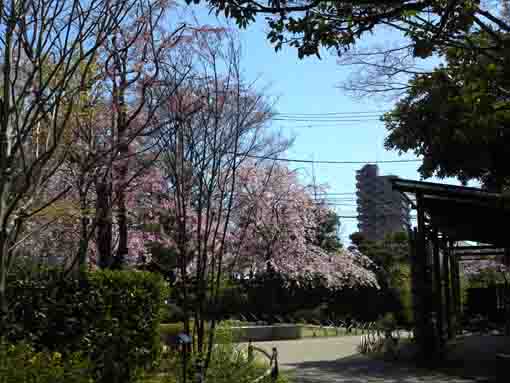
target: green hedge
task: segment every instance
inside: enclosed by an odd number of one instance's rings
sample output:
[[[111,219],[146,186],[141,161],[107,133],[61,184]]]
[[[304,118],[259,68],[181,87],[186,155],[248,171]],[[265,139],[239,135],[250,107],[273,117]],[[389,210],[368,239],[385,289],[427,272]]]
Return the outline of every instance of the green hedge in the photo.
[[[81,354],[70,354],[64,359],[60,353],[54,352],[36,352],[33,348],[26,344],[10,345],[0,342],[0,383],[28,382],[33,383],[91,383],[93,380],[90,374],[89,361]]]
[[[105,271],[89,273],[79,280],[60,279],[51,270],[35,279],[12,279],[8,286],[8,295],[10,304],[9,317],[1,330],[7,341],[14,343],[21,341],[29,342],[39,350],[59,351],[65,355],[78,351],[85,352],[91,360],[96,382],[131,382],[142,368],[150,367],[158,361],[160,351],[159,330],[159,316],[165,294],[164,283],[160,277],[153,273],[130,271]]]

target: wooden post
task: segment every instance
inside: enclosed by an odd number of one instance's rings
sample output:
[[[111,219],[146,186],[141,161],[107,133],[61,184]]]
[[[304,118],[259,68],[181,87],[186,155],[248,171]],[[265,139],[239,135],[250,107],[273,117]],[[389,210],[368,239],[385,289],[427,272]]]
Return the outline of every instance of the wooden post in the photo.
[[[252,341],[253,340],[249,339],[248,350],[248,361],[251,362],[254,360],[253,349]]]
[[[452,280],[453,300],[453,304],[455,323],[455,332],[459,334],[460,326],[459,326],[461,315],[461,291],[459,269],[459,262],[457,254],[452,252],[450,258],[451,262]],[[453,251],[453,245],[451,242],[450,247]]]
[[[411,283],[414,327],[413,334],[420,349],[422,346],[424,336],[423,315],[422,279],[422,275],[421,271],[422,265],[418,256],[418,237],[417,228],[414,228],[414,230],[410,232],[410,237],[411,275]],[[379,328],[377,328],[377,335],[379,335]]]
[[[417,340],[421,355],[420,359],[424,362],[435,355],[435,340],[430,315],[431,311],[431,286],[427,248],[426,249],[425,216],[423,201],[423,197],[420,192],[417,196],[417,219],[418,227],[416,239],[416,290],[417,288],[416,296],[418,305],[418,318],[415,318],[419,332],[419,337]]]
[[[452,297],[452,313],[453,329],[456,335],[458,328],[458,321],[457,298],[457,288],[455,270],[456,272],[455,261],[455,254],[453,251],[453,244],[450,243],[449,247],[450,251],[449,258],[449,262],[451,275]]]
[[[446,323],[448,339],[453,339],[455,335],[452,325],[452,319],[451,294],[450,283],[451,279],[450,274],[450,268],[449,266],[451,253],[448,244],[446,237],[443,241],[443,280],[445,300]]]
[[[432,235],[433,253],[434,291],[434,302],[436,317],[436,344],[438,348],[440,360],[442,359],[444,350],[443,311],[442,286],[441,268],[439,246],[439,242],[437,229],[434,229]]]
[[[503,301],[505,317],[505,335],[508,336],[510,335],[510,287],[506,281],[503,287]],[[504,251],[504,265],[510,268],[510,248],[506,247]]]
[[[274,365],[272,370],[271,373],[271,377],[273,381],[276,381],[279,375],[278,356],[277,348],[273,346],[272,351],[271,362],[275,361],[274,362]]]

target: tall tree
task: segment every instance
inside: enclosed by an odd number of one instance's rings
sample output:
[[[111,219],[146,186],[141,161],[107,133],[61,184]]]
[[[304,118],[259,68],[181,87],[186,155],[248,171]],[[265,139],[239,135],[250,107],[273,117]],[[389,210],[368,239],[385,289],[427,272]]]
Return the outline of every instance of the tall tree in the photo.
[[[163,65],[168,70],[174,69],[169,61],[170,51],[181,42],[182,34],[185,30],[185,25],[177,26],[174,30],[158,27],[167,12],[168,3],[157,0],[135,2],[132,7],[128,16],[109,37],[105,46],[105,56],[103,60],[105,71],[105,84],[109,92],[108,98],[111,105],[110,128],[111,135],[112,167],[106,168],[102,178],[98,178],[96,188],[98,205],[98,236],[103,238],[97,241],[101,267],[120,267],[125,261],[128,254],[128,216],[126,200],[126,190],[135,173],[129,169],[130,158],[136,155],[132,143],[137,137],[150,135],[157,126],[155,119],[163,94],[158,89],[162,78]],[[118,237],[115,255],[113,253],[112,230],[114,214]],[[168,97],[179,84],[174,81],[165,88],[170,93],[163,96]]]
[[[217,305],[224,265],[225,246],[230,226],[239,166],[246,159],[246,155],[264,153],[269,147],[270,154],[279,153],[279,145],[269,145],[269,135],[265,133],[272,115],[271,108],[265,95],[258,92],[254,85],[244,81],[241,75],[240,48],[235,37],[222,28],[214,29],[201,28],[195,31],[188,46],[180,47],[182,60],[191,60],[192,74],[184,82],[181,90],[161,104],[159,113],[163,121],[167,121],[155,136],[157,150],[163,151],[159,162],[168,184],[167,200],[172,209],[161,212],[163,236],[168,242],[173,243],[178,265],[178,276],[184,301],[185,331],[190,332],[189,319],[192,314],[196,328],[196,350],[199,356],[205,356],[207,366],[211,356],[216,318],[211,319],[209,342],[205,341],[206,307],[207,301]],[[190,302],[190,289],[192,282],[196,293],[196,300]],[[286,147],[286,142],[281,142],[282,147]]]
[[[299,182],[298,174],[282,165],[267,163],[263,166],[254,166],[248,163],[239,170],[239,190],[236,197],[235,209],[233,215],[234,229],[231,242],[230,259],[232,269],[238,272],[251,273],[278,272],[292,278],[317,276],[323,279],[328,287],[337,288],[370,285],[377,285],[374,276],[367,268],[370,263],[364,256],[357,257],[335,246],[330,253],[319,245],[323,244],[317,241],[321,226],[331,215],[325,204],[318,204],[312,197],[311,189]]]
[[[396,0],[384,1],[348,0],[344,1],[322,0],[307,0],[299,2],[285,0],[261,2],[254,0],[235,1],[229,0],[206,0],[210,5],[226,15],[234,17],[240,26],[244,27],[255,20],[256,15],[271,15],[267,18],[269,26],[268,38],[278,50],[285,43],[297,48],[299,56],[318,55],[320,47],[333,48],[340,53],[350,48],[364,35],[374,32],[378,26],[385,26],[400,31],[410,38],[415,56],[427,57],[439,47],[450,46],[462,47],[468,49],[477,48],[470,39],[465,37],[465,33],[473,28],[480,31],[492,32],[496,30],[510,32],[510,26],[502,15],[501,8],[491,2],[484,2],[476,0]],[[503,50],[507,43],[494,33],[488,50]]]
[[[341,224],[340,219],[335,211],[327,209],[326,212],[321,211],[325,207],[319,206],[317,210],[319,224],[312,242],[313,243],[327,252],[333,252],[341,249],[343,246],[339,236]]]
[[[508,182],[510,171],[506,158],[510,155],[510,136],[509,132],[510,116],[508,69],[510,57],[501,56],[501,64],[480,53],[456,48],[450,48],[443,51],[446,63],[438,67],[429,74],[415,75],[410,83],[410,87],[405,97],[397,103],[394,110],[384,116],[385,125],[389,133],[385,143],[387,149],[402,152],[411,151],[424,159],[419,169],[422,176],[426,178],[435,175],[439,177],[456,177],[464,183],[472,179],[481,181],[489,190],[501,191]],[[480,46],[487,44],[488,37],[485,33],[470,36]]]
[[[393,312],[399,321],[409,324],[412,320],[411,281],[409,258],[409,248],[407,234],[404,232],[388,233],[382,241],[372,241],[365,239],[362,233],[357,232],[350,235],[353,246],[352,251],[358,252],[366,256],[378,266],[376,270],[377,277],[381,287],[386,295],[386,299],[388,304],[386,308]]]
[[[86,67],[94,62],[96,55],[108,36],[124,19],[133,2],[93,0],[88,2],[51,0],[47,1],[31,0],[27,1],[4,1],[0,3],[0,28],[2,35],[0,42],[0,58],[2,65],[0,76],[0,248],[0,309],[6,310],[5,291],[6,277],[26,220],[45,206],[61,196],[69,189],[69,185],[63,187],[49,200],[42,200],[38,191],[48,183],[52,176],[62,164],[67,151],[61,144],[69,124],[69,117],[77,100],[86,71],[79,72],[79,67]]]

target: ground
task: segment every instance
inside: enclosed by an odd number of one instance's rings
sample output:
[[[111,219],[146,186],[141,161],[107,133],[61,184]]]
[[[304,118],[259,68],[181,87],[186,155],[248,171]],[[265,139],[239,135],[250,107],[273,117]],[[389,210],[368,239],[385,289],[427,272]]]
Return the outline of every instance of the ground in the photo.
[[[360,340],[360,336],[348,336],[344,337],[308,339],[288,341],[260,342],[253,344],[270,352],[273,346],[277,348],[279,365],[281,369],[287,371],[293,379],[294,383],[469,383],[483,380],[472,378],[466,378],[428,371],[400,363],[390,363],[359,355],[356,348]]]

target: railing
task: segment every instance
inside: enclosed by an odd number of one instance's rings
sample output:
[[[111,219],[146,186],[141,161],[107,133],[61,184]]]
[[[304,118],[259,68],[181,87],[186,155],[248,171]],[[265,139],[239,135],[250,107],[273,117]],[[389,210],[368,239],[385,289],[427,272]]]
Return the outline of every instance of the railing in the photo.
[[[329,319],[319,320],[306,320],[303,318],[286,316],[272,315],[260,318],[250,312],[245,315],[239,315],[240,320],[248,325],[258,326],[256,325],[287,324],[293,324],[300,325],[309,329],[326,330],[331,329],[335,331],[336,335],[340,335],[340,331],[342,331],[346,334],[355,335],[363,334],[368,331],[369,327],[374,325],[370,322],[359,322],[355,320],[333,320]]]
[[[248,357],[249,361],[253,361],[254,357],[254,352],[256,351],[260,353],[266,357],[269,361],[269,366],[267,370],[262,375],[255,379],[252,383],[258,383],[262,381],[268,377],[270,377],[273,382],[277,380],[279,372],[278,365],[278,354],[276,346],[272,348],[272,354],[269,353],[265,350],[261,348],[252,345],[251,340],[248,345]]]
[[[372,322],[365,328],[366,333],[362,335],[360,343],[358,347],[360,352],[364,354],[381,353],[382,351],[385,355],[394,359],[398,359],[399,355],[399,348],[400,342],[406,333],[408,339],[411,339],[414,335],[413,331],[408,329],[404,330],[400,329],[389,330],[379,327],[376,323]]]

